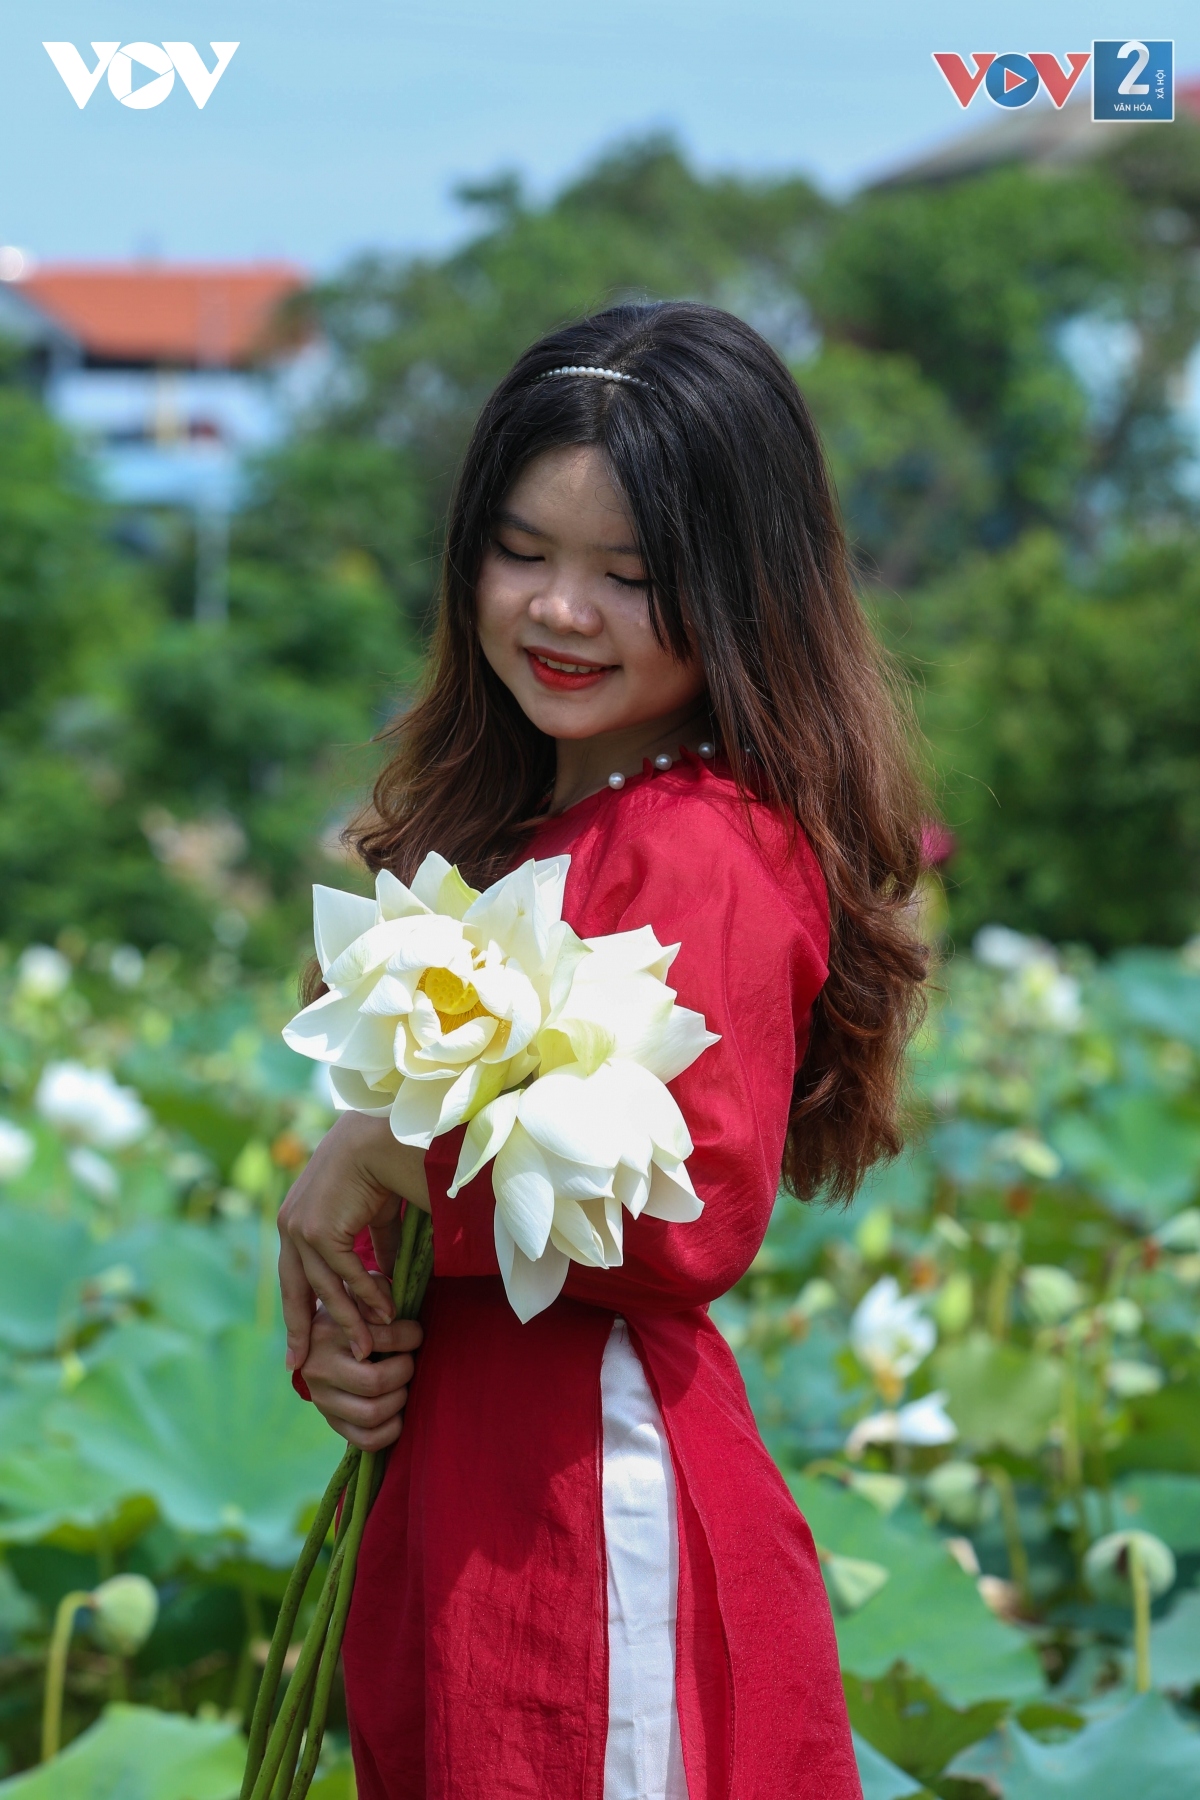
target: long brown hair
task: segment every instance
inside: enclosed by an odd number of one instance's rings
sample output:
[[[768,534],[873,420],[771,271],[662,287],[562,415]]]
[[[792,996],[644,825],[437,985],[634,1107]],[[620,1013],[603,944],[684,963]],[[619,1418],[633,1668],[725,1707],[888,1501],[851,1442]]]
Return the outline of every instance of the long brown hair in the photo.
[[[485,661],[475,631],[475,583],[496,512],[524,465],[552,447],[589,444],[601,449],[626,499],[646,569],[654,630],[675,655],[699,654],[723,751],[739,786],[802,826],[823,869],[832,910],[829,976],[814,1009],[809,1045],[795,1084],[783,1173],[796,1195],[848,1199],[872,1162],[899,1151],[898,1094],[903,1050],[919,1011],[925,959],[909,906],[920,867],[920,801],[903,708],[851,584],[842,532],[817,434],[794,379],[765,341],[744,322],[712,307],[673,303],[619,306],[548,335],[524,354],[483,407],[460,472],[449,516],[440,611],[423,698],[389,730],[395,752],[376,784],[373,809],[350,832],[367,864],[406,876],[435,847],[480,885],[502,873],[549,800],[555,773],[554,742],[536,730]],[[637,383],[538,376],[580,364],[624,371]]]

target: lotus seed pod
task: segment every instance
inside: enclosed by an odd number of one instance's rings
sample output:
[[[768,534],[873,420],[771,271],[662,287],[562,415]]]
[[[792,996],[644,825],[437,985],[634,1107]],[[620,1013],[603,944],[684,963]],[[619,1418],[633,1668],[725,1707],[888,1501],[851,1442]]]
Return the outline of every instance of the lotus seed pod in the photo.
[[[118,1575],[100,1584],[92,1593],[93,1627],[96,1637],[104,1648],[119,1656],[132,1656],[144,1645],[154,1628],[159,1610],[158,1594],[154,1586],[145,1576],[130,1573]]]
[[[1116,1335],[1132,1336],[1138,1333],[1142,1325],[1142,1311],[1135,1302],[1125,1297],[1117,1297],[1098,1308],[1097,1312]]]
[[[966,1528],[978,1526],[995,1510],[995,1494],[980,1469],[970,1462],[951,1460],[932,1470],[923,1483],[926,1495],[942,1515],[955,1525]]]
[[[1067,1271],[1052,1265],[1034,1265],[1025,1269],[1021,1278],[1021,1291],[1025,1306],[1031,1317],[1039,1324],[1048,1325],[1056,1324],[1081,1306],[1085,1296],[1079,1284]]]
[[[1145,1531],[1126,1530],[1110,1534],[1096,1541],[1087,1552],[1084,1565],[1086,1580],[1097,1598],[1128,1602],[1131,1587],[1130,1566],[1130,1549],[1135,1545],[1151,1597],[1156,1598],[1167,1592],[1175,1582],[1176,1564],[1172,1551],[1161,1539]]]

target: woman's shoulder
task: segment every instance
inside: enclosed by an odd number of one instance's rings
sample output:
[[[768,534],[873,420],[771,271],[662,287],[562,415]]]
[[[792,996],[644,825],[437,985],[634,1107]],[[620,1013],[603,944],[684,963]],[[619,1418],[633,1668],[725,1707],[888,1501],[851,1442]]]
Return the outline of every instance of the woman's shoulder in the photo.
[[[668,771],[647,770],[618,791],[594,796],[572,823],[536,848],[539,855],[566,849],[573,859],[567,886],[589,916],[599,909],[609,914],[647,886],[672,901],[671,911],[725,904],[758,914],[764,925],[774,916],[785,929],[791,922],[823,949],[828,927],[828,904],[821,869],[802,829],[764,803],[741,793],[729,769],[685,753]],[[590,924],[587,931],[614,928]]]

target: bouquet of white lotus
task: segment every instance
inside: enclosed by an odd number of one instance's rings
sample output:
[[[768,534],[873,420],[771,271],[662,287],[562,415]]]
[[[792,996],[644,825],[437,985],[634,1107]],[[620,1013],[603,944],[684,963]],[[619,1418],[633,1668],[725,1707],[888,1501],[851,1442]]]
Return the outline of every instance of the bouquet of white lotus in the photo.
[[[470,887],[444,858],[430,853],[409,886],[381,871],[374,900],[319,886],[314,889],[316,950],[327,991],[290,1021],[283,1034],[291,1048],[328,1065],[336,1105],[389,1119],[396,1139],[419,1148],[466,1124],[450,1198],[492,1161],[497,1255],[508,1298],[522,1322],[544,1310],[561,1292],[570,1262],[610,1269],[623,1261],[623,1212],[685,1223],[703,1211],[684,1166],[693,1144],[667,1084],[716,1040],[700,1014],[679,1006],[665,978],[679,946],[661,946],[650,927],[583,940],[561,918],[569,856],[528,862],[481,893]],[[381,1472],[373,1455],[350,1449],[328,1488],[284,1597],[252,1719],[242,1800],[303,1800],[315,1772],[362,1532]],[[432,1264],[431,1219],[410,1206],[405,1215],[392,1285],[398,1317],[418,1315]],[[340,1498],[343,1503],[325,1584],[273,1727],[272,1714],[293,1626]]]
[[[315,940],[327,992],[288,1023],[283,1036],[293,1049],[327,1064],[337,1105],[387,1118],[398,1141],[427,1149],[435,1137],[467,1123],[451,1197],[492,1159],[497,1253],[508,1297],[523,1322],[545,1308],[561,1292],[570,1260],[605,1269],[622,1261],[622,1211],[687,1223],[703,1210],[684,1167],[692,1146],[685,1122],[666,1085],[716,1040],[700,1014],[678,1005],[665,978],[679,946],[664,948],[650,928],[581,940],[560,917],[569,856],[528,862],[479,894],[442,858],[431,853],[408,888],[385,871],[378,876],[374,901],[327,888],[315,888]]]

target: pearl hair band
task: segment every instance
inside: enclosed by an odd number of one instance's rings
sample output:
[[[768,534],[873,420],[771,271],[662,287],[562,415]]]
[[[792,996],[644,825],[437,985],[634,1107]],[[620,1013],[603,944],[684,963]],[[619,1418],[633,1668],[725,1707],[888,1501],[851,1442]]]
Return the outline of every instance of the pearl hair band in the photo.
[[[581,376],[640,386],[648,388],[649,384],[638,378],[624,372],[592,366],[564,366],[547,371],[538,377],[540,381],[559,376]]]

